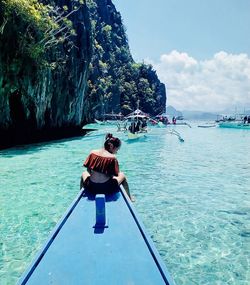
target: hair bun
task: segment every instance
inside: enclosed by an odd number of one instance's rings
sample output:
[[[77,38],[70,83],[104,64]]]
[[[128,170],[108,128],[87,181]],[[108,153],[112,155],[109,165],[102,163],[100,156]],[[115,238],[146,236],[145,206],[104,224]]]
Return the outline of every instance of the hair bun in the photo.
[[[106,136],[105,140],[106,138],[106,140],[112,138],[114,136],[110,133],[109,132]]]
[[[110,147],[112,146],[116,148],[120,148],[121,144],[121,142],[119,138],[115,137],[112,137],[114,136],[110,133],[107,133],[105,138],[104,149],[112,153],[113,148]]]

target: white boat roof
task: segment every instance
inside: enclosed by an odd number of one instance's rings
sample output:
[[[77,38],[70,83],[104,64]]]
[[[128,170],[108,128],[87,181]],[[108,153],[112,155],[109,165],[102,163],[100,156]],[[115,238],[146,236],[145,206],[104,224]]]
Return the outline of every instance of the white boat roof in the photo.
[[[144,112],[139,109],[136,109],[135,111],[127,115],[126,118],[138,116],[151,117],[146,113]]]
[[[149,118],[147,116],[143,115],[130,115],[132,116],[127,116],[126,119],[133,118]]]

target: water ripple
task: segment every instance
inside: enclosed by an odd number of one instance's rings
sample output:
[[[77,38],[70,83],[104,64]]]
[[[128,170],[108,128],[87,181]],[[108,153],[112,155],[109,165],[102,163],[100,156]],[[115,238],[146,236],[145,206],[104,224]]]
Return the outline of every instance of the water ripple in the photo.
[[[247,154],[250,142],[250,136],[243,132],[213,128],[205,130],[194,126],[190,129],[185,126],[177,128],[186,142],[180,143],[176,137],[167,134],[166,129],[155,129],[143,140],[132,143],[128,142],[125,134],[118,133],[123,141],[118,157],[122,171],[127,175],[131,190],[136,197],[135,206],[149,233],[177,284],[222,285],[250,285],[250,195],[249,191],[250,179],[249,167],[250,160]],[[0,152],[0,276],[1,284],[14,284],[33,258],[37,251],[45,241],[49,233],[79,191],[79,180],[82,170],[82,163],[90,149],[102,147],[105,131],[115,131],[105,129],[90,134],[86,137],[15,148]]]

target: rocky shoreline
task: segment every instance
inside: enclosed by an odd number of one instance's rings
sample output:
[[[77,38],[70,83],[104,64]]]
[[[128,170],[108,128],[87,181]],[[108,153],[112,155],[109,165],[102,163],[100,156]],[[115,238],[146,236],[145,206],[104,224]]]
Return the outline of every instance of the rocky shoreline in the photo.
[[[20,133],[19,131],[15,132],[11,130],[5,131],[1,131],[0,134],[1,139],[0,144],[0,150],[6,149],[17,146],[18,145],[23,145],[35,143],[40,143],[42,142],[70,138],[84,136],[90,130],[85,130],[80,127],[70,126],[71,127],[66,127],[58,129],[49,129],[38,131],[33,132],[35,133],[31,133],[28,131],[24,131],[24,133]]]

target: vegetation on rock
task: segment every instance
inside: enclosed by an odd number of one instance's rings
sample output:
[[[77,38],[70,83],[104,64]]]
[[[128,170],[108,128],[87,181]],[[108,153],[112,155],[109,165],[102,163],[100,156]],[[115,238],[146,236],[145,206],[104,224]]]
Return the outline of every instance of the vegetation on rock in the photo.
[[[127,114],[137,108],[137,103],[140,102],[140,108],[153,115],[157,114],[165,110],[166,97],[165,86],[159,80],[151,65],[143,63],[135,63],[130,53],[128,42],[122,21],[120,13],[116,11],[111,1],[99,1],[87,0],[87,4],[90,10],[90,14],[92,26],[92,32],[94,40],[93,48],[94,50],[90,68],[89,85],[89,89],[85,99],[88,103],[85,112],[89,118],[100,117],[105,113],[110,113],[110,112]],[[107,9],[106,13],[99,13],[104,9],[103,5],[107,5]]]
[[[83,124],[110,112],[127,114],[137,108],[137,102],[142,110],[153,115],[160,113],[165,109],[166,97],[165,86],[159,80],[151,65],[134,62],[129,49],[128,41],[120,13],[115,8],[111,0],[0,0],[0,137],[5,139],[8,145],[17,142],[29,142],[29,138],[40,132],[42,136],[60,129],[64,132],[74,129],[79,130]]]
[[[40,66],[46,59],[46,52],[50,49],[66,41],[70,36],[75,34],[72,27],[72,23],[68,18],[75,10],[79,9],[80,1],[73,1],[75,6],[73,11],[67,13],[68,8],[66,5],[62,8],[55,6],[53,2],[49,4],[44,4],[40,1],[36,0],[0,0],[0,35],[2,44],[1,49],[8,48],[8,57],[18,61],[25,60],[30,60]]]

